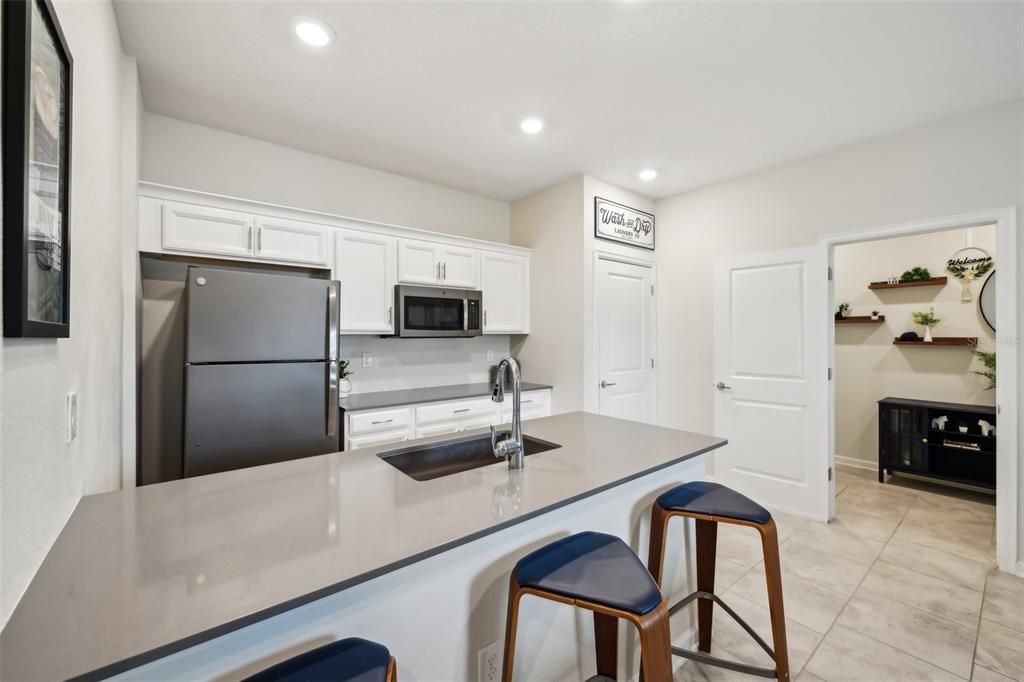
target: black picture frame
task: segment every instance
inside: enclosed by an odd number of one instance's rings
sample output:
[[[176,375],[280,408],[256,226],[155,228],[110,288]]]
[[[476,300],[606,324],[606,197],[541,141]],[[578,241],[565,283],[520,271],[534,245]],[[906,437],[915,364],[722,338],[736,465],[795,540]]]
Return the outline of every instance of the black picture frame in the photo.
[[[73,58],[50,0],[2,0],[3,86],[2,90],[3,132],[3,331],[5,337],[67,338],[70,334],[70,189]],[[36,164],[37,186],[50,185],[36,195],[37,212],[40,196],[52,196],[45,209],[59,216],[59,238],[34,239],[30,231],[30,190],[32,186],[30,132],[35,123],[32,97],[34,85],[50,97],[50,101],[36,99],[56,108],[56,136],[50,135],[58,167],[50,177],[42,178],[42,162]],[[51,271],[59,270],[60,284],[52,283],[56,276],[48,276],[45,285],[50,300],[46,305],[53,319],[37,319],[29,305],[33,289],[30,278],[41,288],[39,273]],[[47,31],[54,59],[47,64],[33,64],[33,28],[41,28]],[[59,87],[54,88],[44,66],[55,66],[61,73]],[[33,7],[38,8],[39,22],[34,26]],[[40,119],[52,125],[52,120],[40,115]],[[44,144],[36,139],[37,148]]]
[[[594,238],[614,243],[641,249],[652,252],[656,250],[656,224],[654,214],[649,213],[596,195],[594,196],[593,223]],[[605,203],[639,214],[649,217],[651,222],[651,242],[650,246],[608,236],[600,234],[599,223],[600,219],[599,214],[599,207],[601,203]]]

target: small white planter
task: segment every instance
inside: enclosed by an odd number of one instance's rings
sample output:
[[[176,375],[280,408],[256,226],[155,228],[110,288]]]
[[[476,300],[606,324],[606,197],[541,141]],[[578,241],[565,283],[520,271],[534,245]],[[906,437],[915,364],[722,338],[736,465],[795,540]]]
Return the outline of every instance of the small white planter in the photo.
[[[345,378],[339,380],[338,388],[340,396],[347,397],[351,392],[353,387],[349,379]]]
[[[925,331],[924,342],[933,342],[933,339],[931,334],[931,330],[930,326],[926,326]]]

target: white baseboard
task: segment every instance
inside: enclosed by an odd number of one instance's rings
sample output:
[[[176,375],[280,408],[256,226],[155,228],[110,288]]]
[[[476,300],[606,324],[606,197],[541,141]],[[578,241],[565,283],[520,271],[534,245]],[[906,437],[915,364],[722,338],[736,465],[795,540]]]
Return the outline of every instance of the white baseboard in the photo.
[[[874,471],[877,471],[877,463],[861,459],[838,455],[834,456],[836,464],[856,468]]]

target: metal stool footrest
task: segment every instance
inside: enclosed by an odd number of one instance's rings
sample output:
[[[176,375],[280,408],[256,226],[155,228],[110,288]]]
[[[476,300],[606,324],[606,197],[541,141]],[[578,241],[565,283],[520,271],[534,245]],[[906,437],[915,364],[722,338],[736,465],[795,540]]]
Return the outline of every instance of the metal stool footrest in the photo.
[[[776,678],[778,674],[774,668],[763,668],[725,659],[718,658],[702,652],[688,650],[673,646],[671,649],[673,654],[701,663],[761,677]],[[697,590],[669,608],[669,616],[673,615],[680,610],[699,598],[712,600],[724,609],[759,645],[775,662],[775,654],[773,650],[756,631],[719,597],[711,592]]]

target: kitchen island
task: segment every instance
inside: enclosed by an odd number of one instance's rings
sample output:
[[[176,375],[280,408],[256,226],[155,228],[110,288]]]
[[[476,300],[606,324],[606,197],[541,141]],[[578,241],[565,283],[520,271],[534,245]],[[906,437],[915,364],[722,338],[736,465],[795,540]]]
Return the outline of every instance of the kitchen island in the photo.
[[[477,677],[477,653],[503,635],[507,574],[518,557],[548,541],[585,528],[619,534],[645,558],[649,507],[657,493],[676,483],[704,477],[703,454],[725,444],[723,439],[583,413],[570,413],[531,421],[523,431],[561,447],[527,457],[525,470],[509,472],[503,462],[427,481],[413,480],[377,456],[394,446],[319,456],[83,498],[0,636],[0,678],[7,680],[123,676],[127,679],[229,679],[241,677],[309,648],[343,636],[358,635],[386,643],[398,660],[402,680],[471,679]],[[518,669],[524,679],[574,676],[578,659],[586,669],[592,625],[570,609],[527,601],[522,609]],[[667,583],[687,592],[687,564],[680,558],[666,573]],[[668,552],[683,553],[683,533],[679,531]],[[622,665],[635,664],[628,650]]]

